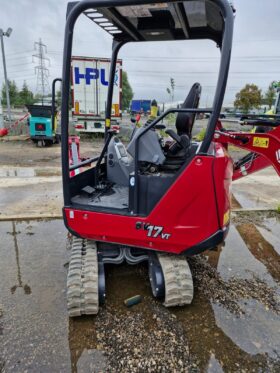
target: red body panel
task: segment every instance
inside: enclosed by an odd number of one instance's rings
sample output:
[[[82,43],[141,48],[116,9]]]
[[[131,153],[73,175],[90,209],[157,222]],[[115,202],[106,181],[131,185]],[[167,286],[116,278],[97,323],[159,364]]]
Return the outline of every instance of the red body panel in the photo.
[[[232,175],[232,162],[222,145],[216,144],[216,156],[196,156],[169,189],[147,217],[127,216],[65,208],[65,217],[67,225],[70,229],[84,238],[157,250],[178,254],[206,240],[224,227],[224,216],[229,214],[230,204],[230,186]],[[145,224],[163,228],[163,234],[168,235],[164,237],[149,237],[147,229],[137,229],[137,224],[141,226]]]

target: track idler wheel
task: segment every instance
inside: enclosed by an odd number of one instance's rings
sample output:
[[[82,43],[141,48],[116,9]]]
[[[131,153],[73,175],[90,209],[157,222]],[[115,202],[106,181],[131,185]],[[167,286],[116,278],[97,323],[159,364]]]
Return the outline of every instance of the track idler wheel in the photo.
[[[149,256],[149,277],[151,285],[152,292],[154,297],[156,298],[163,299],[165,295],[165,288],[163,272],[156,253],[151,253]]]

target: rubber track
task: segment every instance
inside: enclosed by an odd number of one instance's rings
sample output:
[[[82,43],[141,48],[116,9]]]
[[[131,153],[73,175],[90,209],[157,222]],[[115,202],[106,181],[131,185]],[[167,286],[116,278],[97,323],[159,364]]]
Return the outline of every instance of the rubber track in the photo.
[[[97,248],[95,242],[81,239],[76,237],[73,237],[69,267],[67,281],[67,305],[69,318],[84,315],[93,315],[98,313],[99,304],[98,281],[98,269]]]
[[[177,256],[170,254],[161,253],[157,253],[160,264],[163,272],[165,283],[165,297],[164,306],[168,307],[177,306],[181,306],[186,305],[191,303],[193,298],[193,281],[191,272],[187,261],[185,257],[181,256]]]

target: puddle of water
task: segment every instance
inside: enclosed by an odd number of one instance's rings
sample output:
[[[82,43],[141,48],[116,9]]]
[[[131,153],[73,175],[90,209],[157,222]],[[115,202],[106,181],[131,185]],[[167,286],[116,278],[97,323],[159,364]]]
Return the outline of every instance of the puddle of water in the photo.
[[[273,359],[280,359],[280,319],[278,315],[268,310],[260,303],[254,300],[239,301],[241,308],[245,311],[244,315],[238,317],[219,305],[215,304],[212,305],[214,312],[217,326],[223,330],[232,341],[244,351],[251,355],[262,354],[266,354]]]
[[[207,369],[207,373],[222,373],[224,372],[221,365],[220,364],[213,354],[212,353],[209,362],[209,364]]]
[[[214,304],[199,286],[199,278],[195,278],[195,295],[193,304],[187,307],[171,309],[166,309],[152,298],[146,265],[132,266],[109,266],[106,270],[107,299],[98,316],[67,319],[65,292],[66,284],[66,270],[64,266],[68,259],[68,253],[66,249],[66,232],[61,221],[42,222],[0,223],[1,242],[0,249],[0,291],[4,314],[0,319],[0,331],[2,326],[2,336],[0,332],[0,365],[3,361],[7,371],[20,372],[56,371],[77,373],[81,372],[120,371],[148,371],[148,366],[159,372],[162,366],[168,371],[184,372],[189,368],[194,372],[232,372],[273,371],[280,348],[277,338],[279,334],[279,317],[256,301],[240,299],[238,303],[245,315],[237,315],[220,305]],[[255,259],[241,239],[236,229],[232,228],[229,235],[229,243],[223,248],[208,255],[208,260],[212,267],[222,272],[223,279],[230,280],[232,272],[240,279],[251,277],[251,272],[268,277],[266,267]],[[124,306],[124,299],[137,294],[143,295],[143,302],[129,309]],[[24,292],[25,283],[30,287],[30,294]],[[221,282],[217,279],[217,286],[221,286]],[[16,285],[16,291],[10,291]]]
[[[94,325],[94,318],[90,317],[84,317],[80,318],[74,319],[69,319],[68,334],[68,339],[70,354],[71,368],[71,372],[75,373],[83,371],[83,367],[88,368],[88,365],[91,364],[91,355],[86,354],[89,351],[95,351],[97,344],[96,335],[96,331]],[[104,357],[102,356],[101,362],[104,361]],[[100,359],[97,359],[97,364]],[[102,354],[102,351],[99,352]],[[90,371],[89,369],[86,371]]]
[[[269,272],[264,264],[259,260],[260,254],[252,249],[253,245],[249,243],[250,250],[242,238],[239,232],[240,231],[245,232],[248,228],[248,224],[239,225],[239,231],[232,224],[219,258],[217,270],[225,281],[233,278],[252,279],[257,273],[257,277],[267,281],[273,287],[275,284]],[[270,257],[268,252],[268,261]],[[250,239],[254,239],[252,235]]]
[[[88,350],[84,350],[80,358],[79,359],[77,366],[77,372],[82,373],[86,373],[90,372],[95,373],[104,372],[106,368],[106,359],[104,355],[101,351],[94,349],[90,349]]]
[[[222,371],[229,372],[241,372],[241,366],[244,372],[262,371],[267,371],[268,364],[266,356],[260,353],[254,354],[244,348],[242,342],[242,328],[239,328],[234,337],[227,328],[225,323],[220,322],[216,314],[216,308],[224,309],[222,306],[214,305],[206,298],[197,292],[192,305],[183,309],[174,309],[174,312],[188,335],[190,354],[195,363],[199,372],[207,372],[205,371],[216,372]],[[229,311],[225,311],[226,319],[229,325],[231,325],[231,320],[239,320],[237,317],[232,315]],[[252,322],[250,327],[254,329],[259,329],[258,322]],[[271,323],[267,331],[266,336],[273,328],[273,323]],[[260,343],[264,343],[263,338]]]
[[[279,219],[275,218],[271,218],[265,220],[262,227],[258,226],[257,227],[257,228],[265,240],[269,242],[274,248],[276,252],[280,255],[280,228]]]
[[[27,294],[31,294],[31,292],[32,292],[30,287],[28,284],[24,284],[22,280],[21,270],[20,266],[19,251],[17,236],[20,232],[18,231],[16,231],[16,224],[13,220],[12,225],[12,233],[14,241],[15,253],[17,268],[17,284],[13,285],[11,288],[11,293],[14,294],[19,288],[23,289],[24,293]]]
[[[246,244],[247,247],[250,252],[258,262],[263,264],[266,270],[272,278],[276,281],[280,282],[280,257],[273,245],[265,239],[255,225],[251,223],[246,224],[237,225],[237,229],[240,235]]]
[[[5,364],[6,371],[19,372],[37,372],[70,371],[70,359],[68,345],[68,321],[65,317],[66,312],[65,295],[65,271],[62,264],[65,260],[65,232],[62,221],[55,221],[51,222],[41,222],[34,226],[25,222],[14,225],[10,222],[0,223],[1,242],[0,247],[0,285],[1,303],[3,307],[3,315],[1,319],[3,326],[3,333],[0,337],[0,358]],[[27,232],[31,232],[35,235],[28,235]]]

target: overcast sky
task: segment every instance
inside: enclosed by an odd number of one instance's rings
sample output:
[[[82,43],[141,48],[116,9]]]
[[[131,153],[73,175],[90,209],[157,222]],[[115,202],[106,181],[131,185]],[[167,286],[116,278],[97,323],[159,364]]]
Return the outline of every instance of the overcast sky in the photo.
[[[219,63],[219,51],[212,42],[204,41],[188,41],[168,43],[147,43],[129,44],[121,50],[120,56],[123,60],[124,69],[128,72],[129,79],[135,94],[134,98],[155,98],[159,101],[168,101],[166,90],[170,77],[174,78],[176,83],[175,100],[183,100],[192,84],[197,81],[201,83],[203,88],[203,94],[200,106],[210,105],[212,101]],[[53,78],[61,76],[63,43],[65,19],[67,0],[0,0],[1,7],[0,14],[0,26],[4,31],[9,27],[14,28],[10,38],[4,37],[7,64],[8,78],[16,81],[20,88],[25,80],[32,90],[36,90],[36,76],[34,70],[36,60],[31,56],[36,53],[33,43],[41,38],[43,43],[47,45],[47,56],[50,60],[49,73],[50,71],[49,83]],[[233,53],[226,96],[224,102],[225,106],[232,103],[236,92],[247,83],[256,83],[264,92],[272,80],[280,80],[280,0],[235,0],[234,4],[237,10],[235,22]],[[101,57],[110,57],[111,37],[85,17],[81,15],[75,30],[74,55]],[[0,81],[1,87],[3,82],[3,67],[0,63]]]

